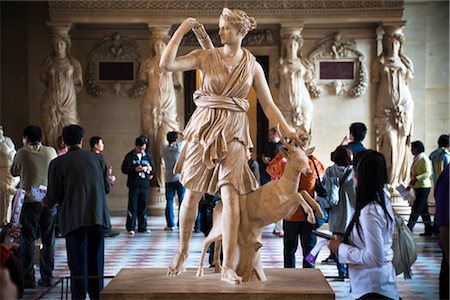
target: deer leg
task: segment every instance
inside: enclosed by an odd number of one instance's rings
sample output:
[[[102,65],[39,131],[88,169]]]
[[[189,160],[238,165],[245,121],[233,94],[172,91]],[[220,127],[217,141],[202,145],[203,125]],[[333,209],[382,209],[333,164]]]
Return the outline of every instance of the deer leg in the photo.
[[[214,266],[214,271],[215,273],[219,273],[221,269],[219,268],[221,267],[220,256],[222,243],[222,239],[220,238],[221,239],[216,239],[214,247],[214,256],[213,260]]]
[[[220,232],[214,232],[217,231],[212,229],[208,235],[205,239],[203,245],[203,247],[197,272],[196,276],[200,277],[204,275],[203,269],[204,267],[204,259],[208,249],[212,242],[216,241],[216,244],[219,237],[221,240],[221,236]]]
[[[303,197],[314,210],[319,218],[324,219],[325,217],[319,204],[304,190],[303,190],[300,192]]]
[[[316,222],[313,210],[311,207],[305,200],[301,193],[298,193],[299,203],[302,207],[307,215],[307,221],[312,224],[315,224]]]

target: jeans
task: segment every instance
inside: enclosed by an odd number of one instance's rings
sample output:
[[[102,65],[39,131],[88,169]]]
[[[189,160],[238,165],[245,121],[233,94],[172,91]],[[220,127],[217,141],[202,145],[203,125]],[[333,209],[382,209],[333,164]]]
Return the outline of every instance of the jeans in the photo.
[[[126,227],[127,231],[135,230],[136,226],[136,218],[138,225],[138,231],[143,232],[141,231],[146,231],[147,227],[147,210],[146,212],[147,200],[148,188],[131,187],[129,190],[129,194],[128,209],[126,223]]]
[[[421,216],[425,226],[425,233],[429,234],[432,233],[431,218],[429,214],[427,200],[428,196],[430,192],[430,188],[418,188],[414,190],[416,198],[414,202],[409,220],[407,225],[411,231],[412,231],[416,223],[419,216]]]
[[[180,206],[184,197],[185,189],[183,185],[178,181],[174,181],[176,182],[169,182],[165,184],[166,192],[166,202],[165,215],[166,219],[167,227],[174,227],[175,225],[174,220],[173,205],[175,193],[177,193],[179,204]]]
[[[22,228],[20,238],[20,255],[23,265],[24,281],[35,281],[34,258],[35,241],[38,237],[38,231],[39,231],[43,247],[40,253],[40,269],[41,279],[44,281],[50,281],[54,278],[52,274],[54,267],[55,235],[56,207],[49,208],[41,205],[41,203],[35,202],[31,203],[24,203],[21,218]]]
[[[100,292],[103,288],[103,278],[91,279],[76,279],[73,277],[103,276],[104,272],[104,228],[100,226],[97,225],[81,227],[66,234],[66,242],[68,263],[71,273],[71,287],[72,299],[85,299],[87,290],[89,294],[90,299],[99,299]]]
[[[298,247],[298,240],[300,235],[303,257],[303,268],[314,268],[305,259],[315,245],[316,243],[316,236],[312,232],[314,226],[306,221],[294,222],[284,220],[283,222],[284,238],[283,236],[284,248],[284,268],[295,268],[296,263],[295,254]]]

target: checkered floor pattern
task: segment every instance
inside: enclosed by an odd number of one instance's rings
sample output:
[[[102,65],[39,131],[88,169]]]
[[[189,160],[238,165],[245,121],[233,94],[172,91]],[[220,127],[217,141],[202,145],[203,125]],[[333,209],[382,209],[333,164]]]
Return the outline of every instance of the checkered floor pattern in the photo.
[[[105,239],[105,275],[115,276],[121,268],[164,268],[168,266],[178,246],[178,231],[164,231],[165,221],[163,217],[148,217],[150,233],[137,233],[133,236],[127,233],[125,229],[125,217],[112,217],[113,229],[122,232],[118,236]],[[415,229],[419,255],[417,260],[413,267],[414,276],[412,280],[405,281],[401,275],[396,279],[400,295],[403,299],[438,299],[438,279],[442,255],[438,245],[438,238],[422,237],[418,234],[423,231],[423,225],[418,224]],[[272,235],[272,226],[264,227],[262,256],[264,267],[283,268],[283,239]],[[65,240],[60,238],[56,242],[55,265],[54,276],[57,278],[71,275],[67,263]],[[48,290],[43,289],[25,290],[24,299],[57,299],[61,297],[61,283]],[[190,249],[190,254],[186,266],[190,268],[196,268],[199,260],[203,238],[203,233],[193,233]],[[336,299],[351,299],[348,280],[340,281],[329,277],[328,281],[336,295]],[[316,267],[320,269],[325,276],[337,276],[336,265],[320,263],[329,255],[328,249],[323,249],[319,254]],[[301,266],[302,257],[300,248],[297,252],[297,266]],[[64,297],[68,287],[64,287],[63,291]],[[39,276],[38,269],[35,275]],[[105,280],[105,285],[110,281]],[[68,296],[70,300],[70,290]]]

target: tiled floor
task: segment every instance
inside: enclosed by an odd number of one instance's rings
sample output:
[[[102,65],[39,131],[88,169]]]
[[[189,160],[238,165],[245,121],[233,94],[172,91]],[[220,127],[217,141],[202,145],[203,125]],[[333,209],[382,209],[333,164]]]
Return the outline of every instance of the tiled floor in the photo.
[[[149,228],[153,231],[149,233],[138,233],[134,236],[129,235],[124,229],[125,217],[112,217],[113,229],[122,233],[114,238],[107,238],[105,242],[105,275],[115,276],[121,268],[138,268],[167,267],[178,245],[178,231],[163,231],[165,223],[163,217],[149,217]],[[417,234],[423,231],[423,225],[418,224],[415,229],[419,254],[418,258],[413,267],[414,276],[413,280],[405,281],[401,274],[397,280],[400,296],[404,299],[438,299],[438,279],[440,267],[441,255],[437,238],[422,238]],[[263,233],[262,259],[264,267],[283,268],[283,246],[282,239],[271,235],[272,227],[266,227]],[[64,239],[57,239],[54,276],[57,278],[71,275],[68,268]],[[192,238],[190,255],[187,261],[187,268],[195,268],[199,260],[203,238],[203,233],[194,233]],[[61,292],[61,284],[57,284],[44,295],[45,290],[26,290],[24,299],[59,299]],[[349,292],[349,281],[337,281],[333,279],[327,279],[336,294],[336,299],[351,299]],[[337,271],[335,265],[318,263],[316,267],[320,269],[325,276],[337,276]],[[327,257],[329,253],[328,249],[323,249],[316,260],[320,262]],[[297,259],[297,265],[301,266],[302,257],[299,249]],[[110,281],[105,280],[105,285]]]

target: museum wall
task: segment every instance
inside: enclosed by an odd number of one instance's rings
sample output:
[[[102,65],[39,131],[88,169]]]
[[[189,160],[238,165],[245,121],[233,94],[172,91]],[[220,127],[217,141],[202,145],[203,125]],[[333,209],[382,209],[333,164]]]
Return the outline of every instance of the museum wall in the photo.
[[[47,4],[38,2],[28,3],[2,2],[1,73],[1,90],[0,123],[5,127],[5,134],[12,137],[17,147],[21,147],[21,131],[28,124],[41,124],[39,106],[44,87],[39,78],[41,61],[51,52],[48,29],[45,22],[49,20]],[[415,105],[413,140],[423,140],[428,154],[435,146],[439,134],[449,131],[449,98],[448,65],[449,45],[448,2],[407,1],[405,7],[403,19],[407,21],[404,32],[406,41],[404,52],[414,62],[415,78],[410,82]],[[109,164],[113,166],[117,181],[109,198],[111,209],[114,213],[125,214],[127,199],[126,177],[120,171],[121,162],[125,154],[133,148],[134,140],[141,132],[140,117],[140,98],[131,98],[123,91],[118,94],[107,94],[100,98],[93,98],[84,87],[77,95],[80,121],[86,132],[84,149],[88,149],[88,138],[94,134],[103,137],[106,146],[104,155]],[[357,98],[326,92],[319,98],[313,100],[314,108],[312,144],[316,147],[316,155],[326,166],[331,164],[329,154],[342,140],[352,122],[363,122],[370,128],[364,144],[371,148],[375,148],[374,114],[376,89],[370,82],[364,95]],[[84,73],[87,66],[87,56],[97,41],[116,32],[137,42],[141,61],[150,55],[149,30],[146,24],[74,24],[70,34],[72,41],[71,54],[80,61]],[[305,42],[301,53],[306,57],[317,45],[318,41],[337,32],[355,40],[358,49],[364,56],[364,62],[369,72],[371,64],[377,53],[377,24],[360,22],[350,24],[330,22],[326,24],[306,24],[302,32]],[[279,54],[278,49],[253,46],[249,49],[257,55],[269,55],[272,68],[278,62]],[[183,110],[180,106],[180,122],[183,126]],[[271,81],[272,92],[276,97],[276,89]],[[272,24],[273,28],[279,30],[280,24]],[[181,52],[190,50],[184,47]]]

